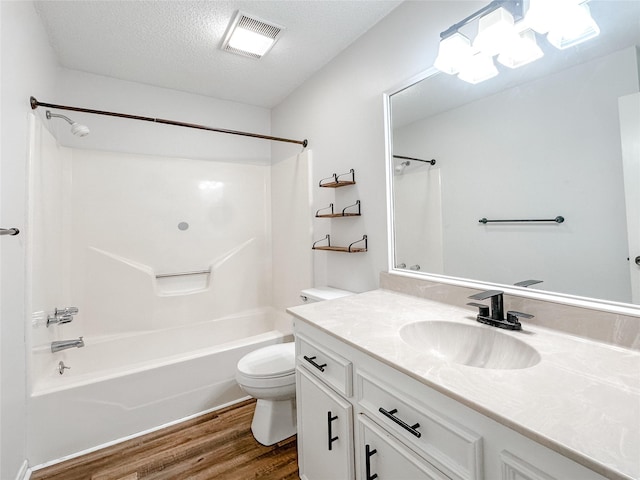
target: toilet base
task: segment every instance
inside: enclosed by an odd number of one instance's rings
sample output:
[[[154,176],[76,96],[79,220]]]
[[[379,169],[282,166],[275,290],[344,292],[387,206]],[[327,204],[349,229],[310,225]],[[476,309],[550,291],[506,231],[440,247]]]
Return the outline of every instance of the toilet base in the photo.
[[[254,413],[251,428],[254,438],[263,445],[268,446],[272,445],[296,434],[296,417],[295,396],[294,398],[281,400],[270,400],[258,399]]]

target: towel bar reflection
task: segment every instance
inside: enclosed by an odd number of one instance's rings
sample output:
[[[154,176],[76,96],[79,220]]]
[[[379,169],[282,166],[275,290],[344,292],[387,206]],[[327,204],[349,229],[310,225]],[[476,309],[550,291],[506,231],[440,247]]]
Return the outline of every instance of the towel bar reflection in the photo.
[[[15,228],[11,228],[7,229],[3,228],[0,228],[0,236],[3,235],[8,235],[15,236],[19,234],[20,233],[19,229]]]
[[[196,271],[184,272],[172,273],[158,274],[154,277],[157,278],[165,278],[170,277],[187,276],[194,275],[209,274],[211,273],[211,269],[207,269],[207,270]]]
[[[565,218],[562,216],[558,216],[551,219],[516,219],[490,220],[486,218],[481,218],[478,222],[484,224],[491,223],[512,223],[535,222],[554,222],[559,224],[564,222]]]

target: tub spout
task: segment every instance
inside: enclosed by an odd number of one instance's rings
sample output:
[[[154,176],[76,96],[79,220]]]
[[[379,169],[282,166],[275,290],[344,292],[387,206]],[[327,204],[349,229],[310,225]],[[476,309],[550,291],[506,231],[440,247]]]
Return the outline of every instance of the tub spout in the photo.
[[[54,353],[63,350],[76,347],[77,348],[84,347],[83,337],[82,336],[77,339],[71,340],[55,341],[51,343],[51,352]]]

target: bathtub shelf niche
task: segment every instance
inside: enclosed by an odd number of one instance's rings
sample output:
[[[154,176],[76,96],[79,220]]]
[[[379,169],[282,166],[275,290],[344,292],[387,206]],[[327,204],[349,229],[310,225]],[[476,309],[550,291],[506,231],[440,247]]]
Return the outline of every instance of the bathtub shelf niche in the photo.
[[[361,216],[361,207],[360,200],[357,200],[355,204],[343,208],[341,212],[337,213],[334,212],[334,204],[330,203],[328,207],[322,208],[316,211],[316,218],[335,218],[346,217]],[[351,209],[356,207],[357,211],[347,212],[347,209]],[[321,213],[319,212],[330,210],[330,213]]]
[[[366,252],[368,247],[367,235],[363,235],[362,239],[353,242],[347,246],[332,246],[329,233],[325,237],[313,243],[312,249],[317,250],[321,250],[341,252],[350,253],[359,253]],[[365,242],[363,247],[354,247],[354,245],[361,242]],[[326,241],[328,245],[318,245],[318,243]]]
[[[350,169],[350,171],[346,173],[342,174],[337,174],[335,173],[330,177],[325,178],[320,180],[319,187],[330,188],[337,188],[355,184],[355,174],[354,169]]]
[[[155,285],[156,293],[161,296],[166,296],[187,295],[206,291],[210,284],[212,269],[210,265],[208,269],[188,271],[184,271],[172,273],[159,273],[155,274]]]

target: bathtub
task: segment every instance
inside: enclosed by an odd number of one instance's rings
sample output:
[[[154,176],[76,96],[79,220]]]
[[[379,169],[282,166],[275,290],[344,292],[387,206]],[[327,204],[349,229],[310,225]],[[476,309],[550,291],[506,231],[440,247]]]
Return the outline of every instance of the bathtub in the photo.
[[[246,398],[235,381],[236,362],[244,355],[257,348],[290,340],[290,321],[285,314],[277,314],[271,307],[219,319],[165,330],[83,338],[86,347],[69,349],[52,354],[48,345],[35,348],[32,356],[29,431],[30,444],[29,459],[31,465],[45,465],[153,428],[233,403]],[[59,374],[59,361],[70,367]]]

